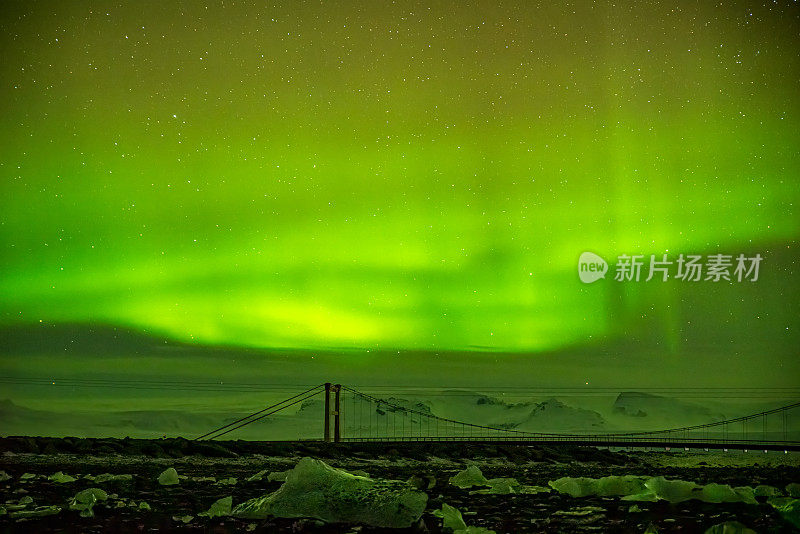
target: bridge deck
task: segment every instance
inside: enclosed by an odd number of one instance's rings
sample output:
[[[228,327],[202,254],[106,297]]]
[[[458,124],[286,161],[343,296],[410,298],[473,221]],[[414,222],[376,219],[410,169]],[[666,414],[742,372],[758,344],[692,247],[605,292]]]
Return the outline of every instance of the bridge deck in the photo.
[[[800,451],[800,442],[785,442],[779,441],[765,442],[746,440],[709,440],[697,439],[679,440],[657,439],[626,439],[610,440],[600,436],[549,438],[532,438],[522,439],[515,437],[479,436],[471,437],[425,436],[402,437],[391,436],[389,437],[364,437],[352,438],[342,437],[339,441],[349,443],[388,443],[431,442],[453,442],[486,444],[493,443],[505,443],[517,445],[533,444],[554,445],[563,445],[568,444],[582,446],[621,447],[650,448],[674,448],[727,450],[728,449],[750,451]]]

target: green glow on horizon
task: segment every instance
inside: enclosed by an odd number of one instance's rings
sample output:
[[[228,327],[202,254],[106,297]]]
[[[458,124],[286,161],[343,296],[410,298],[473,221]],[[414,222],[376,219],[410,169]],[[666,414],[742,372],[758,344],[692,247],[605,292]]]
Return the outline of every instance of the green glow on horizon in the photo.
[[[32,11],[20,20],[11,11],[2,20],[4,114],[0,134],[0,318],[5,325],[39,322],[104,322],[141,328],[200,343],[266,347],[403,348],[544,351],[627,333],[630,326],[609,304],[611,285],[582,286],[575,275],[577,256],[586,249],[602,255],[766,251],[800,238],[798,74],[796,36],[783,8],[740,9],[694,6],[675,13],[667,6],[569,8],[521,3],[490,11],[449,3],[407,11],[398,5],[222,7],[150,5],[102,9],[52,2],[16,9]],[[681,317],[670,312],[664,341],[673,346]],[[638,286],[625,293],[635,303]],[[669,305],[669,288],[659,300]]]

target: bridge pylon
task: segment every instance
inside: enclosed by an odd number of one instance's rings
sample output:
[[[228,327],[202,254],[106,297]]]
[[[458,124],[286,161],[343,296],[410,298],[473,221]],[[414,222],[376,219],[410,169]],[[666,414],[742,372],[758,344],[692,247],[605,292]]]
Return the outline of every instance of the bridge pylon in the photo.
[[[324,427],[323,438],[325,442],[331,442],[331,415],[333,415],[334,430],[333,433],[333,442],[340,442],[341,437],[340,414],[340,397],[341,385],[327,382],[324,385]],[[331,409],[331,392],[334,393],[333,409]]]

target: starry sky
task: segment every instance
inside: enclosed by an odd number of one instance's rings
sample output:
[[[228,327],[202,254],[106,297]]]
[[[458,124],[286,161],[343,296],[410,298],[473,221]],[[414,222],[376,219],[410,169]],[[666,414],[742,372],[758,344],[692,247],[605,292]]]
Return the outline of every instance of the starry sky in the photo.
[[[3,2],[0,12],[0,324],[7,329],[39,324],[116,325],[189,343],[264,348],[500,351],[534,353],[602,343],[640,343],[672,355],[703,351],[796,354],[799,297],[797,264],[800,118],[799,15],[797,2],[383,2],[297,2]],[[577,258],[588,249],[611,261],[620,254],[755,254],[764,256],[758,283],[615,282],[609,278],[586,286],[577,279]]]

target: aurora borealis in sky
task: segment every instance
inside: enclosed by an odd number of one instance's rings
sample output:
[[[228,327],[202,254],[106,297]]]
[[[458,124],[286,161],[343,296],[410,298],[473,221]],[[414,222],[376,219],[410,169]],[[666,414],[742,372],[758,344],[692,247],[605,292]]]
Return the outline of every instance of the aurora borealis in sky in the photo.
[[[119,325],[193,343],[267,348],[410,349],[541,352],[617,338],[651,338],[667,352],[691,351],[712,344],[722,351],[742,335],[784,352],[798,341],[796,243],[800,236],[798,15],[796,2],[761,3],[445,2],[4,2],[0,19],[2,62],[0,152],[0,317],[4,327],[51,322]],[[575,275],[578,256],[589,249],[610,260],[621,254],[759,253],[765,257],[758,286],[598,281],[584,286]]]

